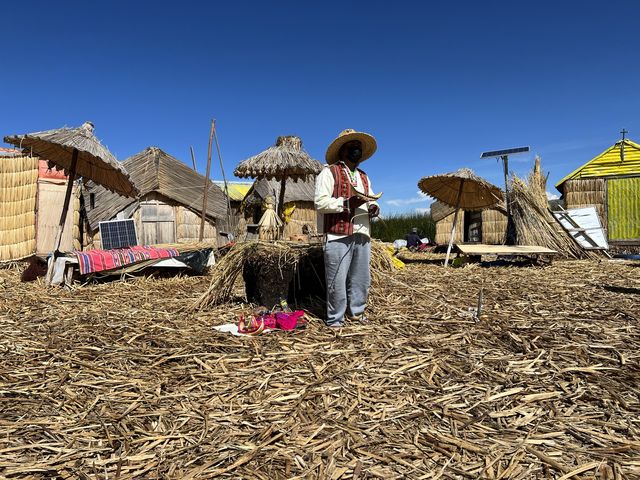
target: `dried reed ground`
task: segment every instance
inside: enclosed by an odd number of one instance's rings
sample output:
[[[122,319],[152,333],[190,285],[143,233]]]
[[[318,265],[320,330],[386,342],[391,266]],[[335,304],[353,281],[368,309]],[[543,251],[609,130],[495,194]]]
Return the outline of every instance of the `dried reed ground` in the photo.
[[[373,326],[351,326],[338,334],[313,321],[307,331],[238,338],[214,332],[210,326],[231,320],[242,308],[238,306],[219,307],[200,313],[182,313],[207,289],[209,278],[144,279],[82,288],[71,293],[45,289],[41,284],[20,284],[17,270],[0,270],[0,477],[14,478],[416,478],[576,478],[591,479],[640,478],[639,321],[639,268],[618,262],[557,262],[545,268],[481,268],[477,266],[446,270],[437,265],[417,264],[377,279],[372,295]],[[477,323],[465,312],[476,305],[479,286],[484,284],[484,312]]]

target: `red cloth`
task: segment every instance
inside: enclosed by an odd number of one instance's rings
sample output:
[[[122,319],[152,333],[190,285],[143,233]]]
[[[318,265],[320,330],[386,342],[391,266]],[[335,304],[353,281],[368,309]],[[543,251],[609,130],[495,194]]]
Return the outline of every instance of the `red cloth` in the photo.
[[[134,246],[125,249],[103,250],[96,250],[80,251],[74,252],[78,260],[81,274],[93,273],[117,268],[147,260],[169,258],[179,255],[179,252],[175,249],[168,249],[143,246]]]

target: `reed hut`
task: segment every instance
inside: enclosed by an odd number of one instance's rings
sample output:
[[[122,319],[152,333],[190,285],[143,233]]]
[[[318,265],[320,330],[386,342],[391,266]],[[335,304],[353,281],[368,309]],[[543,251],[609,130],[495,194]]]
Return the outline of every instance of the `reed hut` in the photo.
[[[620,248],[633,247],[634,250],[640,249],[640,145],[628,139],[624,138],[560,180],[555,186],[561,193],[567,209],[589,206],[595,206],[602,224],[606,231],[610,246]]]
[[[100,248],[99,222],[115,219],[134,218],[139,243],[146,245],[169,243],[193,243],[198,241],[203,205],[205,178],[179,160],[156,147],[150,147],[125,160],[123,164],[140,193],[139,197],[135,199],[118,196],[95,184],[89,183],[84,191],[83,196],[88,234],[85,242],[93,248]],[[208,194],[203,242],[224,244],[227,240],[218,233],[225,230],[227,209],[225,195],[218,186],[210,182]]]
[[[507,214],[504,203],[479,211],[463,211],[463,215],[458,215],[454,239],[454,243],[480,243],[492,245],[499,245],[504,243],[507,229]],[[436,227],[435,244],[447,244],[450,240],[455,212],[455,208],[435,200],[431,205],[431,215]]]
[[[289,239],[316,233],[317,218],[314,204],[315,184],[315,175],[299,180],[287,179],[285,188],[284,201],[284,224],[283,239]],[[255,181],[245,197],[243,202],[244,218],[248,225],[257,224],[263,214],[268,197],[275,199],[280,197],[281,182],[275,179],[269,180],[263,178]]]
[[[279,188],[272,188],[269,193],[276,192],[277,206],[277,213],[286,225],[282,235],[286,239],[293,235],[296,230],[294,226],[305,222],[310,213],[299,210],[294,218],[293,214],[296,208],[287,212],[285,206],[287,202],[287,189],[294,188],[297,183],[315,178],[322,168],[322,163],[310,157],[308,153],[303,149],[301,139],[296,136],[279,136],[275,144],[262,152],[241,162],[233,173],[238,177],[246,178],[251,177],[257,180],[278,181]],[[300,192],[296,192],[293,198],[298,198]],[[292,225],[287,229],[288,224]]]
[[[47,160],[23,153],[19,150],[2,148],[0,152],[0,262],[18,260],[35,255],[47,255],[54,249],[61,208],[64,201],[68,177],[61,171],[49,169]],[[69,215],[66,216],[60,247],[63,252],[81,248],[80,201],[81,184],[73,183]]]

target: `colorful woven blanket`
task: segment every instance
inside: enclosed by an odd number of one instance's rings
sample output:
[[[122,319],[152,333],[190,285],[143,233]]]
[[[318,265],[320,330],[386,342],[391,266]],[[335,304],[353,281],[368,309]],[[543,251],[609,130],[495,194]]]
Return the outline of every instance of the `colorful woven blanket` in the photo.
[[[78,251],[74,252],[78,260],[81,274],[85,274],[114,269],[147,260],[169,258],[179,255],[178,250],[171,248],[159,248],[144,246],[131,246],[133,247],[123,249]]]

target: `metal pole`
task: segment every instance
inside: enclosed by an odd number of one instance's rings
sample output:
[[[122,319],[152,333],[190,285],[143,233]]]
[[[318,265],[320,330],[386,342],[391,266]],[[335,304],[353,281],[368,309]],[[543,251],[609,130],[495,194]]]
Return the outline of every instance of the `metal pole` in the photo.
[[[203,241],[204,233],[205,221],[207,209],[207,202],[208,192],[211,161],[212,146],[214,131],[214,120],[211,120],[211,126],[210,135],[208,147],[208,152],[206,172],[204,187],[203,202],[201,221],[199,236],[199,241],[202,242]]]
[[[504,154],[501,158],[503,162],[504,177],[505,185],[505,199],[507,215],[507,220],[506,245],[514,245],[516,240],[515,227],[512,216],[511,211],[509,190],[508,181],[508,156]]]

